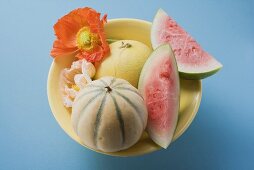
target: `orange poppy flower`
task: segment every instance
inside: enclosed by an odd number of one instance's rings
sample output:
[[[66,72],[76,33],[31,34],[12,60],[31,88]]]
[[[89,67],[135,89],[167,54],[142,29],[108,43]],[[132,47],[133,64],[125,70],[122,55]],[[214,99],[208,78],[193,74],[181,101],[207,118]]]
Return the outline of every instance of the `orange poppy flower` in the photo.
[[[107,20],[107,15],[104,15],[100,20],[100,13],[96,12],[93,8],[84,7],[86,8],[82,8],[76,9],[72,11],[58,20],[54,27],[56,38],[54,42],[53,47],[50,53],[52,57],[64,56],[70,54],[74,54],[80,59],[85,59],[90,62],[96,62],[102,60],[102,58],[108,54],[110,50],[105,36],[104,29],[104,25]]]

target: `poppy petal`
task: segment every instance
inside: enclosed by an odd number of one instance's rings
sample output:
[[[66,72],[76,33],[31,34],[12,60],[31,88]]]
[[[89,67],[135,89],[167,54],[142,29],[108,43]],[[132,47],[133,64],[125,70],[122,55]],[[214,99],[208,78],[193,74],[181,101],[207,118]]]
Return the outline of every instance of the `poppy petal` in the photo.
[[[107,14],[105,14],[102,18],[102,20],[101,20],[103,24],[107,23]]]
[[[77,47],[68,48],[62,44],[60,40],[55,40],[53,46],[52,50],[51,51],[50,55],[53,57],[61,56],[74,53],[77,52],[78,48],[77,50]]]

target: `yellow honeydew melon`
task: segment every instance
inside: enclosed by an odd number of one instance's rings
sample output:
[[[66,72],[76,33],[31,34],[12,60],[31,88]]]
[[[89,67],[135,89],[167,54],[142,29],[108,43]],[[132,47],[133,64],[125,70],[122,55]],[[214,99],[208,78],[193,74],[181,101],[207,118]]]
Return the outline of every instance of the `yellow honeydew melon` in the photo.
[[[81,141],[87,146],[95,150],[100,150],[106,152],[113,152],[126,149],[135,144],[140,138],[147,124],[147,110],[143,99],[138,90],[125,80],[112,77],[104,77],[100,79],[90,82],[87,86],[80,91],[74,101],[72,110],[71,120],[74,130],[80,138]]]
[[[151,52],[151,49],[144,44],[140,42],[132,40],[121,40],[115,42],[111,44],[110,45],[111,54],[107,57],[100,63],[95,63],[96,71],[95,79],[98,79],[104,76],[113,76],[119,78],[125,79],[135,87],[139,86],[138,85],[138,82],[141,70],[144,64],[149,56]]]

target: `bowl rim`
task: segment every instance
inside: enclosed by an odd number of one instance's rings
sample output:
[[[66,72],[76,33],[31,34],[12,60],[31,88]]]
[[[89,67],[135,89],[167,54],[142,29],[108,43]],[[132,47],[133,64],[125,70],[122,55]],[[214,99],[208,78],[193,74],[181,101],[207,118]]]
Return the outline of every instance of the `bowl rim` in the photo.
[[[108,19],[107,23],[106,24],[109,22],[118,22],[127,21],[131,21],[142,22],[146,24],[152,24],[152,22],[146,20],[135,18],[114,18],[112,19]]]

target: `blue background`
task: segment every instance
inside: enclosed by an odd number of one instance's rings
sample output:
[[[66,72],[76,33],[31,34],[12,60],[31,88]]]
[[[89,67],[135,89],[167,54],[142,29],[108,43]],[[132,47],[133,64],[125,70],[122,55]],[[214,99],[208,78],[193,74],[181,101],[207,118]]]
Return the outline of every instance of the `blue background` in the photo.
[[[254,1],[247,0],[243,1],[217,0],[173,0],[166,1],[160,0],[153,1],[137,0],[108,1],[82,0],[71,1],[57,0],[29,0],[16,1],[10,0],[0,0],[0,55],[1,59],[0,74],[0,169],[70,169],[74,170],[79,169],[188,169],[254,169],[254,113],[253,109],[254,85]],[[203,47],[223,63],[224,67],[219,73],[203,81],[203,99],[197,117],[184,135],[167,149],[143,156],[127,158],[121,158],[102,155],[89,150],[76,143],[62,130],[53,117],[48,104],[46,90],[47,75],[52,59],[49,54],[54,37],[52,26],[59,18],[73,9],[89,5],[102,13],[108,13],[109,18],[127,17],[143,19],[151,21],[158,8],[162,7],[166,11],[181,25],[200,42]]]

